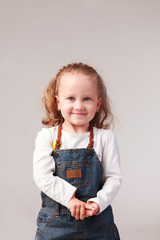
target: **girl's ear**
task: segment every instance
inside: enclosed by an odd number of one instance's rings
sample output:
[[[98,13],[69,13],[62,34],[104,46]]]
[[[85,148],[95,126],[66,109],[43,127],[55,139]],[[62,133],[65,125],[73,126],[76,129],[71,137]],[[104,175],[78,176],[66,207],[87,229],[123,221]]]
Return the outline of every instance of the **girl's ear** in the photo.
[[[59,104],[59,99],[58,95],[55,95],[56,103]]]
[[[99,109],[102,103],[102,99],[103,98],[99,97],[97,103],[97,109]]]
[[[58,95],[55,95],[56,105],[57,103],[57,108],[59,111],[59,99]]]

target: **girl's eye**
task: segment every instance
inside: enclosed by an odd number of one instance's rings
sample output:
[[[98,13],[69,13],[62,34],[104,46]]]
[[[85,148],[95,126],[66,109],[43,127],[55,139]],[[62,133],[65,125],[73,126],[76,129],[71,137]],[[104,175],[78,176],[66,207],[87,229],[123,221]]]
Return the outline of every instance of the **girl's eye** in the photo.
[[[73,101],[74,101],[74,97],[68,97],[68,100]]]
[[[83,101],[90,101],[92,99],[88,97],[87,97],[83,99],[85,100]]]

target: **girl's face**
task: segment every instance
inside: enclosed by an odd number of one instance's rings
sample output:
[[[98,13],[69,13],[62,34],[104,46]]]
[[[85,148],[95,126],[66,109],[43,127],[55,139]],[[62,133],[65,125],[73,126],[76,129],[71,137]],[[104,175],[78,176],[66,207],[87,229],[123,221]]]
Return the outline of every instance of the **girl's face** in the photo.
[[[71,131],[84,132],[88,131],[89,126],[89,122],[94,118],[96,112],[99,108],[101,104],[101,99],[98,95],[98,91],[96,79],[92,77],[85,75],[81,73],[74,72],[72,73],[67,73],[63,74],[60,80],[59,86],[58,89],[58,95],[56,96],[57,102],[58,107],[64,119],[63,128],[66,130]]]

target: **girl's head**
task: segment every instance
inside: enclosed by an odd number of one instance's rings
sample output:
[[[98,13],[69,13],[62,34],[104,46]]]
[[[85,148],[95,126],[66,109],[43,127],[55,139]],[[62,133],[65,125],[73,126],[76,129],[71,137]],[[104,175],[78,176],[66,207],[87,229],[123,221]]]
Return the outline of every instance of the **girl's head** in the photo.
[[[44,93],[43,99],[43,103],[45,108],[46,113],[46,117],[42,121],[43,124],[51,126],[57,125],[67,120],[76,122],[77,124],[88,121],[92,125],[99,128],[109,128],[113,120],[113,115],[110,108],[109,98],[108,98],[105,86],[102,79],[95,69],[88,65],[81,63],[73,63],[67,65],[60,69],[55,77],[51,80],[46,89]]]

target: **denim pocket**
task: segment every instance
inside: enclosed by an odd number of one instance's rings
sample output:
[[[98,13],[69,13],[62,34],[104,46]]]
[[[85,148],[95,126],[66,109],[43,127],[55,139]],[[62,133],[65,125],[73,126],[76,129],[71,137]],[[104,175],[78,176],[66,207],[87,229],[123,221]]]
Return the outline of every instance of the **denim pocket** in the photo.
[[[45,234],[48,230],[52,222],[53,217],[52,214],[52,213],[44,211],[46,210],[41,209],[37,218],[37,234],[35,235],[40,236],[41,236]]]

